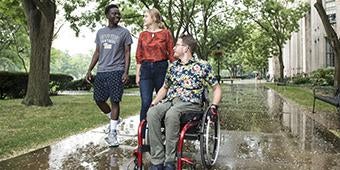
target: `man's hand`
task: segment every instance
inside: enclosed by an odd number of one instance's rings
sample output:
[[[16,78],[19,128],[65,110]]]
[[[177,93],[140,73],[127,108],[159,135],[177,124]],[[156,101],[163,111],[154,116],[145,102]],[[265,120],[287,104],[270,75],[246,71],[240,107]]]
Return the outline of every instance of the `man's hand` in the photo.
[[[86,74],[85,79],[87,83],[92,84],[91,82],[93,77],[92,76],[91,70],[90,72],[89,70]]]
[[[218,116],[218,105],[212,104],[209,109],[209,112],[208,113],[211,120],[211,121],[215,122]]]
[[[128,83],[129,79],[127,72],[126,74],[125,72],[122,76],[122,81],[124,84]]]
[[[213,104],[210,106],[210,110],[213,115],[217,115],[218,113],[218,105]]]

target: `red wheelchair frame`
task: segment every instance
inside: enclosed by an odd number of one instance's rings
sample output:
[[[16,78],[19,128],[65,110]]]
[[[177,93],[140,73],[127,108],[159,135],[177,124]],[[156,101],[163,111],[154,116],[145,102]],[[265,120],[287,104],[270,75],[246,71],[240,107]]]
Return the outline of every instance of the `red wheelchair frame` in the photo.
[[[188,164],[192,167],[196,166],[195,165],[195,161],[191,158],[183,156],[184,139],[189,140],[200,140],[200,152],[202,164],[205,169],[210,169],[215,163],[218,157],[219,148],[220,144],[220,129],[219,116],[218,112],[210,107],[206,107],[206,109],[200,113],[185,113],[181,115],[188,115],[190,116],[183,117],[181,116],[181,125],[178,143],[177,144],[177,170],[182,170],[183,165],[184,163]],[[147,122],[146,120],[142,120],[139,125],[138,130],[138,146],[134,153],[135,158],[134,163],[134,170],[142,170],[144,165],[143,164],[143,152],[150,152],[150,146],[146,144],[147,138],[143,139],[142,135],[143,127],[145,127]]]

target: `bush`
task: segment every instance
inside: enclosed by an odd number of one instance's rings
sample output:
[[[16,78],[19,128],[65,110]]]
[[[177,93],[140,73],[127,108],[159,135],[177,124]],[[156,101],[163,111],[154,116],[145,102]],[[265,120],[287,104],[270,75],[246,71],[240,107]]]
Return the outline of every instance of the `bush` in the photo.
[[[27,88],[28,79],[28,75],[27,73],[17,72],[0,72],[0,99],[11,98],[21,98],[25,96]],[[49,83],[50,89],[50,93],[52,94],[56,94],[58,90],[73,79],[72,77],[68,75],[58,74],[51,74],[50,77],[50,85]]]
[[[126,85],[125,83],[125,88],[132,88],[137,87],[136,83],[135,79],[136,81],[135,76],[136,75],[129,75],[129,81]]]
[[[25,96],[27,88],[28,79],[28,75],[27,73],[17,72],[0,72],[0,99],[13,98],[21,98]],[[65,90],[90,90],[92,87],[92,85],[87,83],[84,79],[83,79],[72,81],[73,79],[71,76],[62,74],[51,74],[50,77],[50,81],[49,85],[50,91],[48,92],[52,95],[57,95],[58,91]],[[135,81],[135,75],[130,75],[129,77],[129,81],[125,86],[125,88],[128,88],[137,87]]]
[[[319,69],[312,72],[310,76],[311,81],[313,85],[318,86],[333,86],[334,84],[334,76],[335,72],[333,68],[328,68],[324,69]]]
[[[60,74],[51,74],[50,77],[50,81],[49,85],[50,89],[50,94],[52,95],[56,95],[58,91],[62,90],[67,84],[73,80],[73,77],[68,75]]]
[[[86,82],[85,79],[78,79],[80,80],[76,80],[69,82],[63,87],[62,88],[61,90],[90,90],[92,86],[92,85]]]
[[[88,83],[87,83],[85,79],[81,79],[77,80],[71,81],[65,84],[66,85],[62,87],[58,90],[90,90],[92,87],[92,85]],[[129,82],[123,87],[127,88],[130,88],[137,87],[137,86],[135,82],[135,75],[129,75]],[[94,74],[93,81],[95,79],[95,75]],[[91,82],[93,83],[95,81]]]
[[[292,83],[295,84],[308,84],[312,83],[312,82],[308,76],[303,74],[297,74],[296,76],[292,78]]]
[[[28,80],[28,77],[26,73],[14,72],[16,73],[4,72],[0,72],[0,99],[11,98],[18,98],[23,97],[26,93],[27,84]]]

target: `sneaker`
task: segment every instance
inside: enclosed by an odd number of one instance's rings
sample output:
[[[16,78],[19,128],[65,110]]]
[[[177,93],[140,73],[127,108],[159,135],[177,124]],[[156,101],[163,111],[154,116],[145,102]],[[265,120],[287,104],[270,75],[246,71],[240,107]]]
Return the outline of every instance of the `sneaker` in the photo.
[[[108,128],[106,128],[103,130],[105,134],[109,134],[111,130],[110,122],[107,127]],[[118,118],[118,122],[117,126],[122,122],[122,118],[120,117]]]
[[[119,143],[117,139],[117,133],[118,132],[114,131],[109,133],[107,138],[105,138],[105,140],[108,144],[110,147],[118,147],[119,145]]]
[[[108,124],[107,128],[104,129],[104,133],[107,134],[109,134],[111,130],[111,127],[109,122],[109,126]]]

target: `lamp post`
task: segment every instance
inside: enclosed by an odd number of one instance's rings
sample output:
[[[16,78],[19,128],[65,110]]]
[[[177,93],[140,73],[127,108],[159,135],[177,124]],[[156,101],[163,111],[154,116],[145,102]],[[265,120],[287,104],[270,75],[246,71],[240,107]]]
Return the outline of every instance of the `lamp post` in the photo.
[[[220,59],[223,54],[221,50],[220,51],[221,45],[222,44],[218,41],[219,42],[216,42],[217,51],[215,51],[215,55],[217,58],[218,64],[218,68],[217,72],[218,70],[217,75],[218,73],[217,78],[218,82],[220,83],[221,78],[220,73]]]

